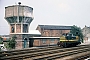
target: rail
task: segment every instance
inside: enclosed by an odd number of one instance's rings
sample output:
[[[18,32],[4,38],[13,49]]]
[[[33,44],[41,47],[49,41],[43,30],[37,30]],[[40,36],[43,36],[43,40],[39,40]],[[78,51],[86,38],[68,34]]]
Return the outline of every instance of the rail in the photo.
[[[54,59],[58,60],[59,59],[64,59],[62,60],[67,59],[82,59],[82,57],[83,55],[83,58],[90,57],[90,45],[82,45],[80,46],[68,48],[61,48],[56,46],[55,48],[55,46],[53,47],[37,48],[33,48],[29,49],[18,50],[4,51],[0,52],[0,60],[14,60],[12,59],[20,60],[18,59],[27,60],[25,59],[34,60],[43,60],[41,59],[45,60],[43,59],[47,60],[51,60]],[[73,57],[70,57],[71,56]]]

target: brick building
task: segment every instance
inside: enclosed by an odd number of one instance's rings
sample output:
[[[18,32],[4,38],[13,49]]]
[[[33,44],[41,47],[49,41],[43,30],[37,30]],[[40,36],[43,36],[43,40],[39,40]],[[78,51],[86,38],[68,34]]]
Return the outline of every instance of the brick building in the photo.
[[[38,29],[41,34],[41,36],[45,36],[54,37],[58,37],[62,35],[62,34],[69,33],[71,29],[71,26],[62,26],[50,25],[38,25],[36,29],[37,31]]]
[[[38,25],[36,29],[37,31],[38,29],[41,34],[41,37],[59,37],[66,33],[69,33],[71,29],[71,26],[63,26],[49,25]],[[59,40],[57,39],[41,39],[37,40],[33,40],[39,42],[37,43],[34,42],[34,46],[39,46],[48,45],[56,45]],[[35,45],[35,44],[36,44],[37,45]]]

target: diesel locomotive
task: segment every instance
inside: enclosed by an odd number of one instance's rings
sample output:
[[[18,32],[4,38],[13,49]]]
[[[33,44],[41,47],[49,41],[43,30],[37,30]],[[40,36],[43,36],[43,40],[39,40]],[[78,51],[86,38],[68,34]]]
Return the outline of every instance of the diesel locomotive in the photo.
[[[60,40],[57,44],[58,46],[63,47],[68,47],[75,46],[81,44],[80,38],[77,36],[72,35],[74,34],[67,34],[62,36],[61,35]]]

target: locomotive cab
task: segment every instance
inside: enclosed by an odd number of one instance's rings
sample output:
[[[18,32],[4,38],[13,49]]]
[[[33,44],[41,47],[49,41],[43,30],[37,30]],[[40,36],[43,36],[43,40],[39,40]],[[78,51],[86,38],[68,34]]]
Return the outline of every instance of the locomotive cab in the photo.
[[[65,47],[75,46],[81,43],[80,42],[80,41],[78,36],[74,36],[73,34],[66,34],[62,36],[61,35],[60,40],[57,44],[58,46]]]

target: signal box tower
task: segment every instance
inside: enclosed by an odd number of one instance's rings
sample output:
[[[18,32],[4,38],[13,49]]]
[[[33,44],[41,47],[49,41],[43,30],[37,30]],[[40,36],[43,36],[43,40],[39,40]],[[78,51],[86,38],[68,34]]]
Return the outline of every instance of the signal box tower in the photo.
[[[28,38],[29,36],[28,37],[29,30],[29,26],[33,19],[33,8],[28,6],[22,5],[21,6],[21,2],[19,2],[18,5],[14,5],[5,7],[5,18],[8,23],[9,23],[10,27],[10,35],[11,37],[15,35],[16,35],[17,38],[16,39],[17,45],[16,43],[16,48],[22,49],[23,47],[24,41],[23,43],[24,38]]]

